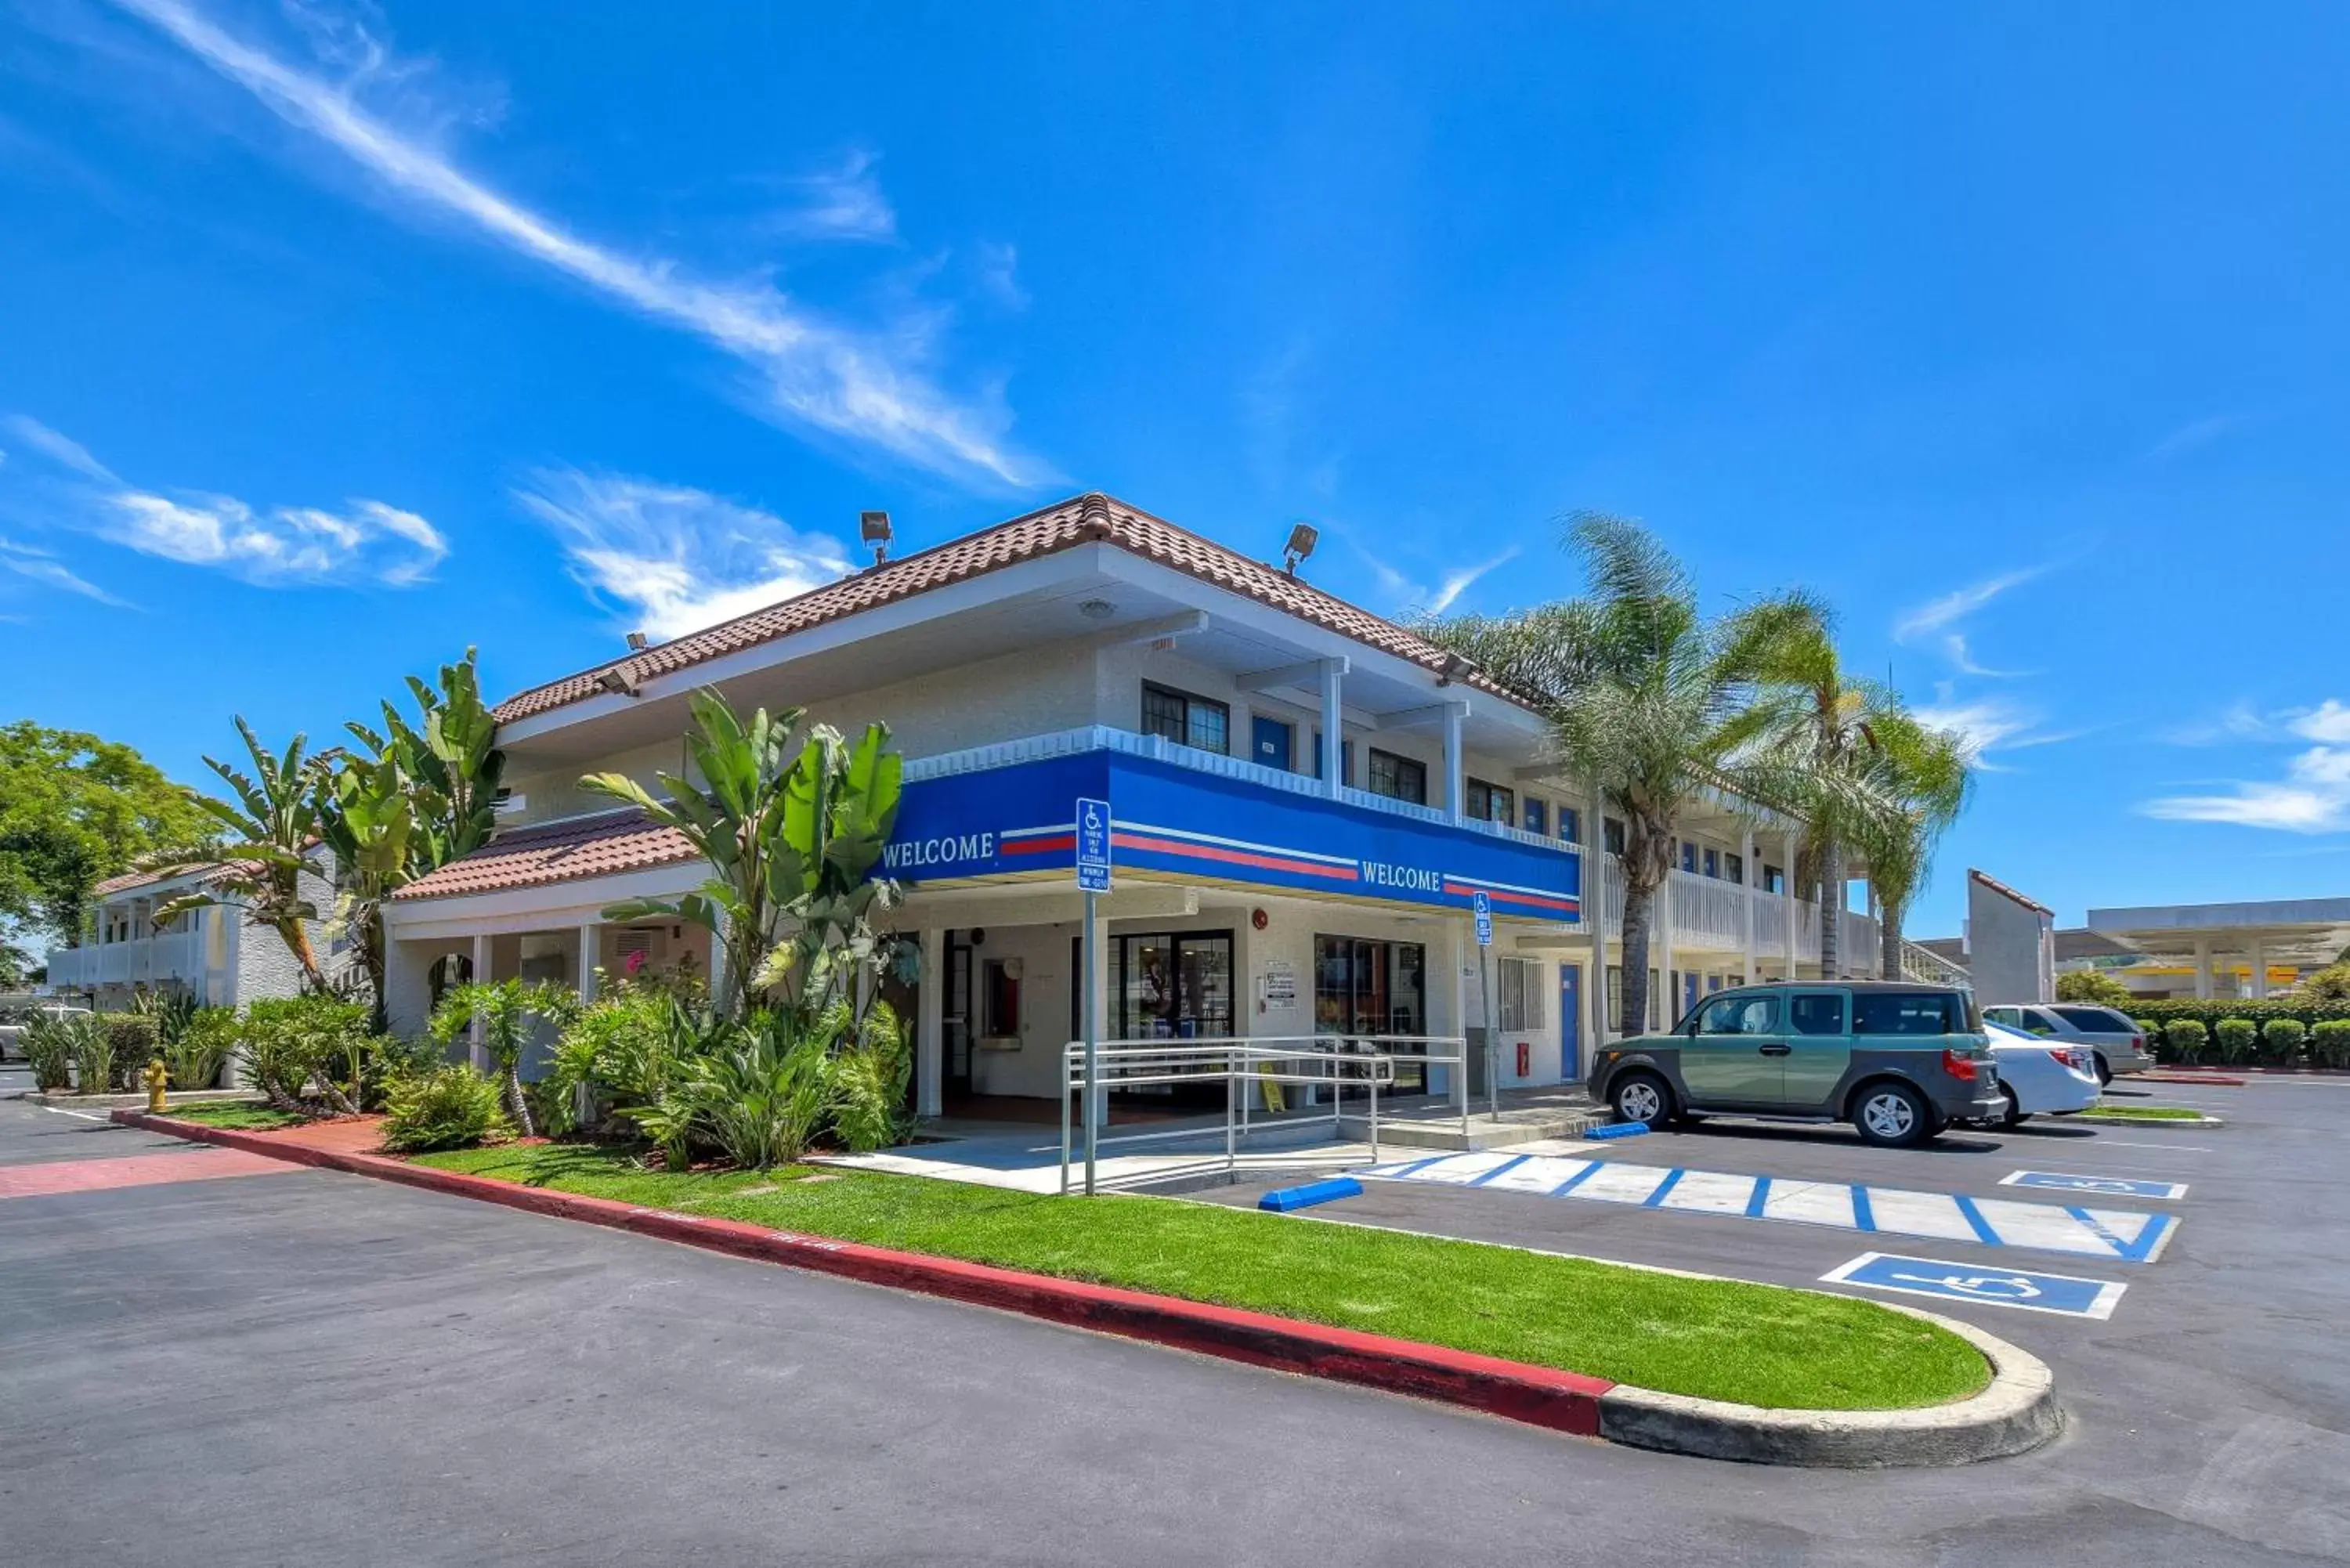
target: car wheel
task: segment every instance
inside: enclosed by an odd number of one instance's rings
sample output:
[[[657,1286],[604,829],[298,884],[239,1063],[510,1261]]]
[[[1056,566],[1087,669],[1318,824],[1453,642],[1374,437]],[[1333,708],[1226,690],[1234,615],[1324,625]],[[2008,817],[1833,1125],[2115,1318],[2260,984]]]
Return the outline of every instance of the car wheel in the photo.
[[[1627,1075],[1611,1086],[1610,1106],[1620,1121],[1644,1123],[1653,1128],[1664,1126],[1672,1116],[1672,1096],[1669,1086],[1655,1074],[1641,1072]]]
[[[2104,1054],[2098,1052],[2095,1056],[2095,1072],[2101,1087],[2109,1086],[2113,1080],[2114,1075]]]
[[[2022,1112],[2017,1096],[2012,1087],[2002,1085],[2002,1090],[2006,1108],[1997,1123],[2003,1129],[2012,1129],[2030,1119],[2029,1114]]]
[[[1852,1121],[1862,1140],[1877,1147],[1908,1147],[1922,1142],[1934,1134],[1934,1123],[1924,1098],[1916,1090],[1899,1083],[1887,1082],[1866,1088],[1855,1102]]]

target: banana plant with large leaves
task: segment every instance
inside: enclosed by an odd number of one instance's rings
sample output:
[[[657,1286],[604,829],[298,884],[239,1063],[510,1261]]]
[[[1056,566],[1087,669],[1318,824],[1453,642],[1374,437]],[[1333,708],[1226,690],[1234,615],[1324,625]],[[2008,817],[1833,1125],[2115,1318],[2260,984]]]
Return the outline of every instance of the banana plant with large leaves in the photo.
[[[329,932],[346,937],[352,944],[368,976],[373,999],[371,1026],[379,1034],[386,1029],[386,949],[382,918],[382,902],[415,875],[414,852],[421,817],[417,794],[395,749],[386,748],[371,758],[345,753],[336,754],[320,786],[318,826],[321,838],[334,853],[338,897]]]
[[[604,910],[607,919],[674,919],[708,929],[725,957],[718,1001],[729,1016],[743,1016],[772,988],[785,1004],[810,1017],[833,998],[856,993],[856,974],[872,965],[877,949],[868,917],[896,899],[896,884],[871,877],[893,826],[900,792],[901,759],[889,750],[887,726],[871,724],[853,748],[827,725],[795,738],[806,711],[755,709],[746,721],[716,690],[705,689],[691,698],[692,728],[685,736],[690,777],[657,774],[660,795],[623,774],[606,773],[582,778],[582,788],[633,805],[650,820],[681,832],[712,869],[698,888],[679,898],[635,899]]]

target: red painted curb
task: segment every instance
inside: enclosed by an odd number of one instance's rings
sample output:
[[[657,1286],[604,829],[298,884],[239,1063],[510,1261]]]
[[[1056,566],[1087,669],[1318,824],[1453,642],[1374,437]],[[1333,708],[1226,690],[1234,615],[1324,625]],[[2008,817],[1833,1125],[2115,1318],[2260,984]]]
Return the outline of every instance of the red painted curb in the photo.
[[[1435,1400],[1580,1436],[1599,1436],[1600,1398],[1617,1386],[1609,1380],[1409,1341],[1138,1292],[668,1211],[421,1167],[392,1158],[310,1147],[255,1134],[117,1109],[111,1118],[122,1125],[655,1237],[712,1251],[961,1301],[1245,1363]]]

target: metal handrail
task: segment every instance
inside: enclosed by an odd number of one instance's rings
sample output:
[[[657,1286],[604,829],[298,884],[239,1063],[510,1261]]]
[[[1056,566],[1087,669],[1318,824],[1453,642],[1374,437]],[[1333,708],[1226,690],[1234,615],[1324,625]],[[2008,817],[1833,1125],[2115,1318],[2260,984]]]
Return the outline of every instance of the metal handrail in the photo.
[[[1224,1132],[1226,1170],[1236,1168],[1238,1142],[1253,1133],[1246,1085],[1270,1084],[1327,1085],[1331,1092],[1330,1118],[1334,1136],[1339,1136],[1346,1115],[1341,1091],[1357,1084],[1366,1089],[1371,1163],[1378,1162],[1379,1087],[1394,1085],[1398,1064],[1458,1068],[1456,1088],[1463,1133],[1469,1128],[1466,1038],[1365,1034],[1298,1036],[1239,1036],[1097,1043],[1094,1050],[1098,1084],[1087,1076],[1085,1042],[1069,1042],[1062,1058],[1061,1193],[1068,1193],[1076,1144],[1071,1096],[1084,1094],[1087,1118],[1107,1114],[1106,1095],[1112,1087],[1222,1082],[1225,1085]],[[1198,1138],[1202,1129],[1185,1127],[1092,1138],[1093,1147]],[[1286,1116],[1270,1126],[1288,1128],[1319,1117]],[[1097,1111],[1097,1090],[1105,1097]]]

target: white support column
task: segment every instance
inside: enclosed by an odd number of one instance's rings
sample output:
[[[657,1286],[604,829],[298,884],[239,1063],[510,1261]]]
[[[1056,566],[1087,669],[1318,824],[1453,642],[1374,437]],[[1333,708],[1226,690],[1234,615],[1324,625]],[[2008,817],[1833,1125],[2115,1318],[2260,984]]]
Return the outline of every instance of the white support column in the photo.
[[[1326,795],[1337,799],[1344,782],[1344,753],[1342,682],[1349,664],[1343,659],[1322,659],[1320,676],[1322,751],[1321,775]]]
[[[1443,763],[1445,774],[1446,802],[1450,820],[1457,824],[1463,820],[1465,805],[1465,785],[1462,753],[1462,725],[1465,709],[1462,705],[1447,703],[1443,721]]]
[[[1090,985],[1093,1034],[1097,1042],[1109,1043],[1111,947],[1108,919],[1105,914],[1094,921]],[[1109,1126],[1106,1085],[1097,1086],[1091,1091],[1097,1127],[1106,1131]],[[1059,1063],[1055,1063],[1055,1093],[1058,1093]]]
[[[2208,939],[2199,939],[2195,940],[2193,952],[2195,968],[2195,993],[2198,1000],[2210,1000],[2212,993],[2212,977],[2210,950]]]
[[[2256,1000],[2265,999],[2268,994],[2268,980],[2264,947],[2261,938],[2256,935],[2250,939],[2250,997]]]
[[[583,1009],[596,1002],[600,984],[600,926],[595,923],[583,923],[577,929],[577,993]],[[595,1112],[593,1086],[584,1079],[574,1088],[574,1116],[584,1130]]]
[[[1740,854],[1742,883],[1741,887],[1742,949],[1742,977],[1744,983],[1754,983],[1757,978],[1755,883],[1758,870],[1754,857],[1754,836],[1750,826],[1742,828]]]
[[[1782,835],[1783,870],[1782,874],[1783,927],[1783,979],[1791,981],[1797,978],[1800,909],[1794,896],[1797,840],[1793,831]]]
[[[490,979],[492,940],[488,935],[477,934],[473,940],[472,977],[474,981],[487,982]],[[486,1072],[488,1064],[483,1022],[478,1013],[472,1022],[469,1037],[469,1053],[471,1063],[476,1070]]]
[[[1669,868],[1656,895],[1652,913],[1651,950],[1658,985],[1666,992],[1661,1002],[1652,1005],[1652,1015],[1660,1028],[1669,1028],[1678,1015],[1679,1000],[1672,984],[1672,873]]]
[[[945,936],[941,928],[928,925],[920,930],[916,1045],[917,1115],[931,1118],[942,1115],[943,1023],[947,978],[943,955]]]

